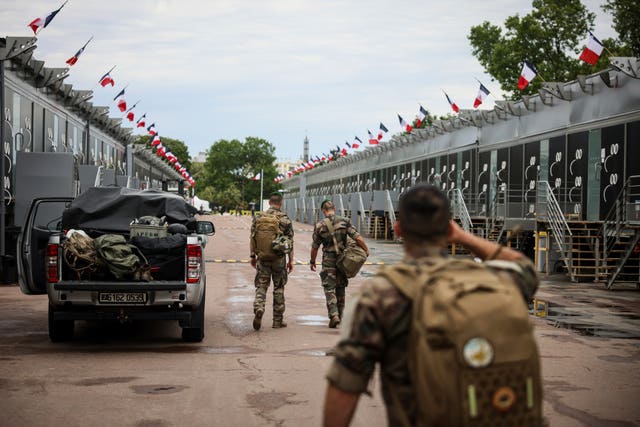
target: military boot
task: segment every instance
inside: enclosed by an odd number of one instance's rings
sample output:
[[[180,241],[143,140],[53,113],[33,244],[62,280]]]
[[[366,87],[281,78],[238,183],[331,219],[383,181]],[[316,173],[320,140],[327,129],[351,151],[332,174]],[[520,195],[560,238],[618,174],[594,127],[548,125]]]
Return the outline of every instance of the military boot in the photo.
[[[329,328],[336,328],[339,326],[341,321],[339,315],[333,315],[330,320],[329,324]]]
[[[345,305],[345,296],[340,296],[342,297],[337,297],[337,306],[339,314],[338,315],[341,321],[343,317],[343,313]]]
[[[263,309],[256,309],[255,314],[253,322],[253,326],[254,330],[258,331],[261,327],[261,322],[264,311]]]
[[[273,323],[272,328],[283,328],[287,327],[287,323],[283,320],[274,320]]]

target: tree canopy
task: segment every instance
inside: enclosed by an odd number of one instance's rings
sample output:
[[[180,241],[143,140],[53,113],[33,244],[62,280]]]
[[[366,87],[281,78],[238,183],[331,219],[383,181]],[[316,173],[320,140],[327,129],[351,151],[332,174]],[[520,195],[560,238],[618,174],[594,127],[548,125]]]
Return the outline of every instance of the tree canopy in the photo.
[[[608,0],[602,7],[602,9],[612,14],[614,27],[619,36],[619,40],[620,50],[626,51],[620,54],[625,55],[640,57],[640,3],[636,0]]]
[[[260,181],[251,179],[262,171],[263,185],[263,194],[266,196],[280,187],[273,181],[277,174],[275,166],[275,147],[265,139],[254,137],[246,137],[244,142],[236,139],[228,140],[222,139],[215,142],[207,152],[207,156],[203,169],[198,171],[198,186],[212,199],[206,199],[216,204],[233,208],[239,205],[244,206],[250,202],[259,202],[260,194]]]
[[[491,76],[501,84],[501,89],[515,97],[537,91],[543,79],[549,81],[567,81],[575,78],[578,73],[590,73],[591,67],[578,59],[588,32],[592,29],[595,15],[587,10],[580,0],[532,0],[533,10],[525,16],[514,15],[507,18],[503,29],[486,21],[471,28],[468,38],[473,49],[472,53]],[[536,79],[521,93],[517,88],[517,81],[525,59],[536,67],[541,79]],[[598,65],[602,67],[607,65],[602,61]]]

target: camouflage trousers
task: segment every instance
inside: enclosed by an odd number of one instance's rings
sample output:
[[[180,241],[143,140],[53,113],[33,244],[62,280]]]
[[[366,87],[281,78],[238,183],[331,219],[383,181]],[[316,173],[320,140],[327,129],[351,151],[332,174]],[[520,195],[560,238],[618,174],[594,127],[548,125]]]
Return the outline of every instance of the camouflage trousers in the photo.
[[[285,303],[284,288],[288,278],[286,267],[286,257],[283,256],[272,261],[266,261],[258,260],[256,267],[255,288],[254,313],[260,308],[264,313],[267,291],[272,279],[274,284],[273,297],[273,322],[282,321],[285,308]]]
[[[337,254],[333,252],[324,252],[322,262],[322,270],[320,274],[325,295],[329,320],[337,314],[341,319],[345,303],[345,289],[348,284],[348,280],[344,274],[336,267],[337,258]]]

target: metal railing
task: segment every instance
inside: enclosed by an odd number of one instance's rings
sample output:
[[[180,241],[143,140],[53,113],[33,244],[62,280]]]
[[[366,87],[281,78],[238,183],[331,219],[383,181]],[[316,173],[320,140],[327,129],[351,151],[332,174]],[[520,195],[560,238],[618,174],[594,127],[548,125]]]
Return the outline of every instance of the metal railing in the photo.
[[[386,207],[389,217],[390,223],[393,225],[396,221],[395,210],[392,199],[391,198],[390,191],[386,189],[385,193],[386,199]]]
[[[453,216],[459,218],[461,223],[462,228],[467,232],[471,230],[472,226],[472,221],[460,189],[456,188],[452,190],[452,198],[451,196],[452,204]]]
[[[600,265],[606,267],[615,245],[621,243],[623,236],[629,239],[625,244],[621,259],[615,259],[616,265],[615,269],[609,274],[607,268],[602,269],[599,279],[605,279],[607,288],[610,289],[617,278],[624,268],[640,238],[640,230],[628,227],[632,225],[640,225],[640,175],[629,176],[606,217],[598,234],[602,248],[597,258]]]
[[[369,234],[370,230],[370,226],[369,222],[370,218],[365,212],[364,205],[362,197],[362,193],[358,193],[358,201],[360,213],[358,224],[359,222],[360,226],[359,228],[358,226],[360,232],[365,234]],[[366,228],[363,232],[363,225],[365,224]]]
[[[537,181],[536,186],[537,203],[536,210],[538,219],[546,219],[552,230],[552,233],[557,244],[568,272],[572,281],[576,281],[576,278],[573,266],[572,249],[572,245],[573,235],[562,210],[548,182],[546,181]]]
[[[602,238],[603,246],[603,258],[606,259],[607,253],[616,243],[620,241],[620,237],[626,225],[632,223],[640,224],[640,175],[635,175],[629,177],[626,181],[611,209],[605,218],[599,234]]]

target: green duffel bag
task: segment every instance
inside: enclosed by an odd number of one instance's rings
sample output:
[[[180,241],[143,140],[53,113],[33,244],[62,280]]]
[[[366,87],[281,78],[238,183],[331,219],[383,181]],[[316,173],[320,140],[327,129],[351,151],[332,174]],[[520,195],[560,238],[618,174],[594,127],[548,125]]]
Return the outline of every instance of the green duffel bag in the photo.
[[[366,252],[360,247],[352,241],[347,246],[344,251],[339,254],[337,260],[337,268],[343,272],[348,279],[356,276],[364,264],[367,258]]]
[[[118,280],[134,278],[142,267],[146,266],[146,260],[137,247],[128,243],[124,236],[113,234],[105,234],[95,239],[94,244],[97,252],[107,267],[110,273]]]
[[[347,236],[347,240],[345,250],[341,251],[335,236],[335,230],[331,221],[329,218],[325,218],[324,222],[327,226],[328,230],[332,237],[334,244],[334,246],[338,252],[336,265],[338,269],[344,273],[347,278],[352,278],[356,276],[364,264],[367,258],[366,252],[359,246],[358,246],[354,240]]]

